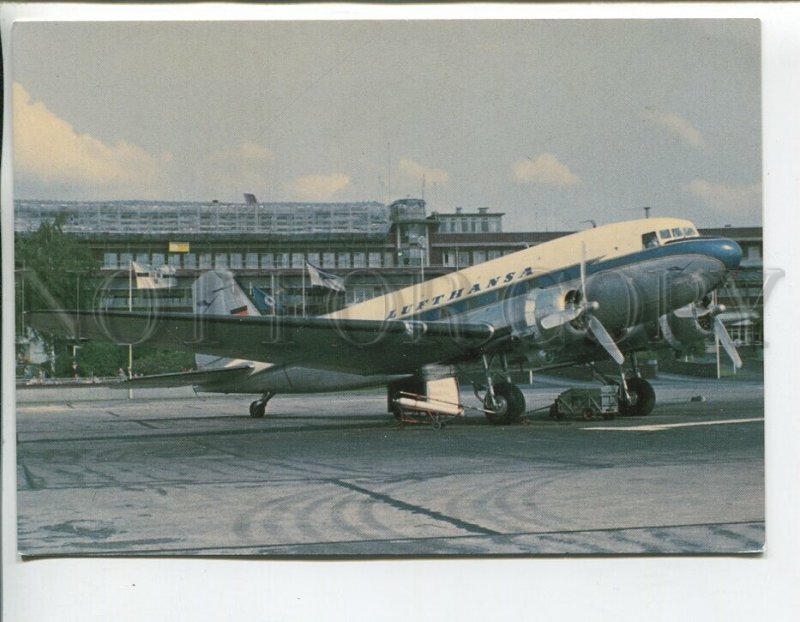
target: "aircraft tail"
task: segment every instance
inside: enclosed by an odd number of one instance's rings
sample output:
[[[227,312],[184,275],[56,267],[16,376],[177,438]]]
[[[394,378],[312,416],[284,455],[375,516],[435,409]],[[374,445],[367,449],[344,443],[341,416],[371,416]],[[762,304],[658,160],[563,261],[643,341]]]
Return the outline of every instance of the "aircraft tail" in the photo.
[[[192,298],[194,313],[198,315],[218,315],[259,316],[259,312],[251,300],[240,287],[234,278],[232,272],[217,270],[203,273],[192,285]],[[245,361],[210,355],[196,354],[196,362],[198,369],[213,369],[241,365]]]

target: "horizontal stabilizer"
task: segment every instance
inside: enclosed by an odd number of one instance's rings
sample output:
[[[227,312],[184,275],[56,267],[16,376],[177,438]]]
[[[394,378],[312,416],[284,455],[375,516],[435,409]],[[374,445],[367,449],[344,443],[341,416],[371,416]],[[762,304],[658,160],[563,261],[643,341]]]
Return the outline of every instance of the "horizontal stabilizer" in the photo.
[[[115,388],[163,388],[198,385],[205,386],[215,385],[219,383],[230,383],[249,375],[253,368],[251,365],[242,365],[233,367],[162,374],[138,377],[109,385]]]

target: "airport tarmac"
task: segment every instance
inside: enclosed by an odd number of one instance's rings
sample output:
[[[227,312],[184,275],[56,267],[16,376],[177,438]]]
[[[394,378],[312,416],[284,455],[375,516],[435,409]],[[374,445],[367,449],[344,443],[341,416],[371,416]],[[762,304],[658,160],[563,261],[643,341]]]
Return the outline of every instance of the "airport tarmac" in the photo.
[[[267,418],[254,420],[247,415],[249,396],[164,397],[140,391],[130,401],[124,392],[114,399],[92,387],[61,399],[22,389],[17,406],[18,548],[24,556],[126,555],[167,556],[379,556],[741,553],[760,551],[764,545],[764,431],[763,386],[760,381],[727,379],[721,381],[663,377],[653,382],[659,402],[650,417],[607,420],[549,419],[546,408],[566,386],[592,386],[541,377],[533,386],[522,386],[529,409],[523,424],[496,427],[488,424],[482,414],[469,411],[437,432],[427,425],[401,427],[385,410],[385,394],[378,390],[335,395],[279,396],[270,401]],[[466,405],[478,405],[468,389],[461,394]]]

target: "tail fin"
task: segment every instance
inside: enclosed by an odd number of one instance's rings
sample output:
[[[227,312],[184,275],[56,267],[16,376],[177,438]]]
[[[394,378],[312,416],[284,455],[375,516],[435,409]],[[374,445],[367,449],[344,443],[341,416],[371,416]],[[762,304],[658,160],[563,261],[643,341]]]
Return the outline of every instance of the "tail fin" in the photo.
[[[201,275],[192,286],[192,298],[194,313],[198,315],[223,315],[256,316],[260,314],[255,306],[235,280],[232,273],[227,271],[208,271]],[[208,355],[196,354],[196,362],[198,369],[227,367],[243,363],[240,360]]]

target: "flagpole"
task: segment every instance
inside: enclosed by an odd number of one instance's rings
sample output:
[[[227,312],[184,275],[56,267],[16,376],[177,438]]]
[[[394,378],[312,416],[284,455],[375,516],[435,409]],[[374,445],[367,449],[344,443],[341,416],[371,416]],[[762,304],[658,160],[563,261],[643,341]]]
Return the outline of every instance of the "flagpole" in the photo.
[[[305,264],[302,271],[302,316],[305,317],[306,315],[306,274],[307,268]]]
[[[133,263],[132,256],[129,260],[128,307],[129,312],[132,312],[132,285]],[[129,343],[128,352],[128,376],[130,382],[133,376],[132,371],[132,343]],[[129,385],[128,394],[128,399],[132,399],[133,395],[131,387]]]
[[[271,287],[270,292],[273,300],[272,311],[272,316],[275,316],[277,313],[277,306],[278,302],[277,295],[275,289],[275,276],[274,272],[270,272],[270,278],[271,282],[270,287]]]

